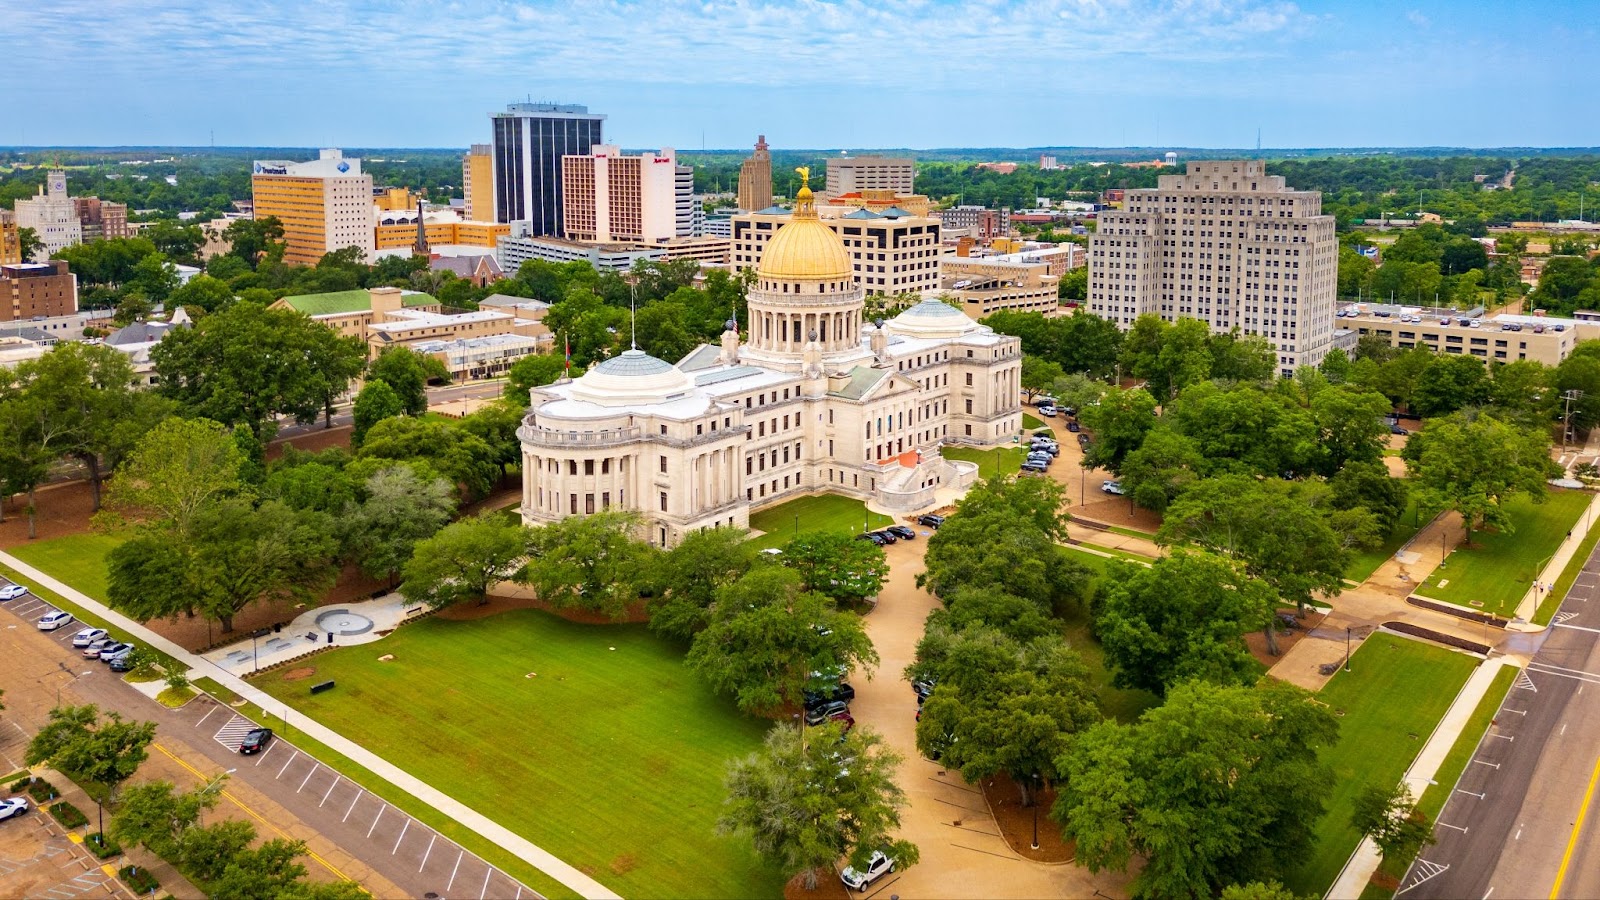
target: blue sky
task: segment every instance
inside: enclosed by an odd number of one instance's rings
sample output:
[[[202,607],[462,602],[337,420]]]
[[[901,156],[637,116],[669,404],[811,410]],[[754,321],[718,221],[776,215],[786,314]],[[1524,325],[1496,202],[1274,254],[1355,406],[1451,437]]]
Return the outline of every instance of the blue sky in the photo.
[[[0,122],[0,144],[207,144],[302,146],[459,146],[488,140],[488,112],[525,97],[585,103],[608,116],[607,138],[626,146],[747,147],[760,131],[777,147],[834,148],[1080,145],[1232,147],[1253,145],[1260,126],[1265,147],[1600,145],[1600,93],[1593,90],[1595,48],[1600,46],[1600,2],[1328,2],[1324,0],[1030,0],[1018,3],[927,0],[742,0],[565,0],[0,0],[0,39],[7,47],[11,111]]]

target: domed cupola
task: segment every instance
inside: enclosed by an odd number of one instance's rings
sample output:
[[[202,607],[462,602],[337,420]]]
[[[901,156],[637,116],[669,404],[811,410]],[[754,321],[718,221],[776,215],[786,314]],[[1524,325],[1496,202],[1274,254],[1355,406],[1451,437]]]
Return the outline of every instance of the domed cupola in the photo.
[[[690,391],[694,385],[692,378],[674,365],[635,348],[601,362],[573,382],[569,395],[574,399],[609,407],[666,402]]]
[[[985,329],[960,310],[938,299],[926,299],[900,313],[888,323],[889,331],[911,337],[935,339],[954,337]]]

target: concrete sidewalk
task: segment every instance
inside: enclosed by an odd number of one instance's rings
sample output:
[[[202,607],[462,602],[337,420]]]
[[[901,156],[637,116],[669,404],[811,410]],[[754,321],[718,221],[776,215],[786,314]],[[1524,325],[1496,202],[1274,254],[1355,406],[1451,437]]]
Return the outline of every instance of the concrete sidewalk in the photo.
[[[1486,660],[1473,672],[1404,776],[1403,783],[1409,788],[1414,799],[1420,799],[1481,702],[1502,666],[1515,664],[1503,658]],[[1326,895],[1327,900],[1355,900],[1359,898],[1372,876],[1378,869],[1382,859],[1377,847],[1370,839],[1364,838]]]
[[[40,585],[68,599],[190,667],[189,678],[209,677],[265,710],[271,716],[282,717],[293,711],[297,728],[373,772],[420,801],[436,809],[484,839],[507,850],[586,898],[620,900],[620,896],[574,867],[343,736],[254,687],[214,663],[192,653],[68,585],[6,553],[0,552],[0,562]]]
[[[1548,596],[1548,590],[1541,590],[1539,584],[1553,585],[1600,516],[1596,514],[1600,507],[1600,494],[1596,494],[1575,526],[1538,575],[1533,586],[1529,588],[1513,614],[1516,619],[1531,623],[1540,602]]]

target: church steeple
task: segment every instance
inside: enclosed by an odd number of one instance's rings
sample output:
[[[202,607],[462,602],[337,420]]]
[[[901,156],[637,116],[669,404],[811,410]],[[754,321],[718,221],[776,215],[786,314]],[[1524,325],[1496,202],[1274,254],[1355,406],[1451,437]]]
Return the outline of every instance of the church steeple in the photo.
[[[423,215],[423,202],[419,197],[417,206],[416,229],[416,237],[413,248],[413,255],[426,257],[431,256],[431,251],[428,243]]]

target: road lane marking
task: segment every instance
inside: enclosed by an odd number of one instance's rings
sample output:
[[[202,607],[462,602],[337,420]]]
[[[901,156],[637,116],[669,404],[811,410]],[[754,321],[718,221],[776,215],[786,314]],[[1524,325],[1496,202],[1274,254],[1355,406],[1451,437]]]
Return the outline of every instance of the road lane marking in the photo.
[[[1465,827],[1452,825],[1441,822],[1436,823],[1441,827],[1449,828],[1460,831],[1464,834],[1468,832],[1469,828]]]
[[[335,782],[331,783],[321,802],[319,804],[319,809],[326,803],[334,788],[339,784],[342,779],[342,775],[336,774]]]
[[[458,858],[453,869],[449,880],[447,883],[445,890],[448,893],[456,876],[461,860],[464,855],[464,850],[458,853]]]
[[[1486,799],[1486,793],[1477,793],[1458,788],[1455,792],[1466,794],[1470,796],[1473,796],[1481,800]]]
[[[1578,630],[1593,633],[1600,634],[1600,628],[1571,625],[1563,623],[1557,623],[1551,627],[1573,630]]]
[[[1472,762],[1485,765],[1490,766],[1498,770],[1500,767],[1500,765],[1496,763],[1492,763],[1477,759],[1473,759]]]
[[[480,892],[480,900],[487,897],[487,889],[494,870],[491,866],[486,872],[485,881],[482,889]]]
[[[272,750],[277,745],[274,743],[269,743],[266,749],[262,751],[257,761],[256,766],[259,767]]]
[[[374,819],[367,835],[368,840],[370,838],[383,813],[387,809],[387,805],[385,802]]]
[[[341,820],[342,823],[347,820],[359,800],[364,794],[364,788],[358,789],[358,793],[353,799],[345,815]]]
[[[1503,711],[1522,715],[1526,716],[1526,710],[1520,710],[1507,708],[1503,708]]]
[[[437,837],[437,832],[430,839],[428,847],[425,853],[418,870],[419,874],[425,867]]]
[[[1489,734],[1488,737],[1504,739],[1508,741],[1514,741],[1514,737],[1512,736],[1500,734]]]
[[[408,831],[411,819],[408,817],[404,824],[401,832],[391,853],[391,855],[395,855],[405,836]]]
[[[307,774],[303,780],[301,785],[297,789],[296,794],[300,793],[309,781],[310,778],[317,772],[320,767],[320,763],[314,763],[313,767]]]
[[[297,759],[298,755],[299,755],[297,750],[296,753],[292,755],[290,760],[285,763],[276,777],[280,779],[289,766]]]
[[[1600,781],[1600,758],[1597,758],[1595,766],[1589,782],[1567,846],[1557,873],[1554,885],[1549,896],[1554,900],[1558,897],[1580,835],[1595,789],[1597,781]]]

